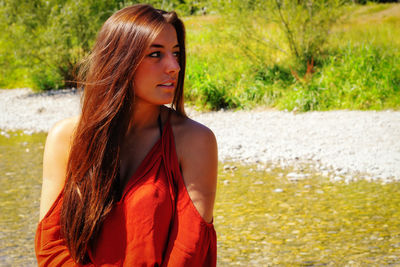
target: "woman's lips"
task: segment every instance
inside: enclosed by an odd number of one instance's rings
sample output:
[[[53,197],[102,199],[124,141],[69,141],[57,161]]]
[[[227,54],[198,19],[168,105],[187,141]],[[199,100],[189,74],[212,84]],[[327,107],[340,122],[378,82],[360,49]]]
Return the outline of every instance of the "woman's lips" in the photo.
[[[168,82],[164,82],[158,85],[158,86],[163,88],[166,89],[175,89],[175,81],[166,81]]]

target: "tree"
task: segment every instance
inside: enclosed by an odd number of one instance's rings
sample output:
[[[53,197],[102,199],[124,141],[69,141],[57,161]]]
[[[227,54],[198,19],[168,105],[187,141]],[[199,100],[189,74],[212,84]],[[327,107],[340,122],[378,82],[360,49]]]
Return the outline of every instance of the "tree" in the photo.
[[[276,20],[285,34],[291,53],[300,61],[310,62],[313,58],[318,57],[322,50],[323,46],[327,40],[330,30],[342,13],[342,6],[348,1],[338,0],[299,0],[295,1],[291,0],[274,0],[273,9],[273,13]]]
[[[236,13],[232,11],[233,23],[240,25],[242,35],[246,37],[245,40],[251,40],[257,42],[261,46],[272,48],[284,53],[291,55],[296,61],[306,63],[318,57],[321,53],[324,45],[327,40],[330,30],[343,13],[344,9],[342,8],[349,0],[246,0],[244,1],[233,1],[236,6]],[[283,34],[285,41],[284,47],[276,41],[277,38],[262,28],[269,24],[277,25]],[[257,62],[260,60],[253,57],[263,57],[258,53],[251,56],[252,53],[247,46],[246,42],[240,42],[247,54]]]

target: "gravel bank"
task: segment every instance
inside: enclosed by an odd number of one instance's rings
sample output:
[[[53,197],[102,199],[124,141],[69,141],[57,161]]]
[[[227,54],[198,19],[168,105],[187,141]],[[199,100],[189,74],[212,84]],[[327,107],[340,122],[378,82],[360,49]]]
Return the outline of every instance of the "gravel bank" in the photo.
[[[307,170],[300,170],[304,167],[312,168],[333,180],[350,182],[354,177],[385,182],[400,180],[400,112],[388,111],[377,112],[371,111],[344,111],[314,112],[294,114],[290,112],[272,111],[220,111],[204,113],[190,112],[192,118],[210,127],[216,135],[219,145],[219,156],[222,161],[239,161],[258,164],[260,168],[264,166],[271,167],[280,167],[295,166],[294,171],[287,175],[292,179],[301,179],[307,177]],[[7,134],[5,130],[23,129],[27,132],[47,131],[56,121],[79,113],[79,96],[76,92],[64,91],[36,94],[27,89],[0,90],[0,128],[3,135]]]

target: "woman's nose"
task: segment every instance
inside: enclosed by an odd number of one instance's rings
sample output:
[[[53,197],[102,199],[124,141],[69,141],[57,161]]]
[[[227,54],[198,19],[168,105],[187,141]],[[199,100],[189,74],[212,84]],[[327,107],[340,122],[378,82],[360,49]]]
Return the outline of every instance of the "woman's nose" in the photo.
[[[179,59],[173,54],[170,54],[166,59],[166,72],[169,73],[176,73],[180,71]]]

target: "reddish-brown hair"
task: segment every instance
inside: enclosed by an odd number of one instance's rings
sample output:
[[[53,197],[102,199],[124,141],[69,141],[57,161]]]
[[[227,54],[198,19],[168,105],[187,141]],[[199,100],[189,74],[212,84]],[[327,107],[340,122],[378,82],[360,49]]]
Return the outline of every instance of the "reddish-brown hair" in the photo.
[[[61,214],[61,230],[72,257],[78,264],[88,263],[88,250],[98,234],[103,221],[112,208],[113,204],[119,199],[121,190],[119,183],[119,155],[122,140],[128,128],[129,120],[133,111],[134,94],[133,77],[137,68],[144,56],[145,51],[167,23],[173,25],[177,33],[178,42],[180,49],[180,71],[174,98],[171,107],[184,117],[183,90],[186,60],[185,55],[185,31],[183,23],[177,16],[175,12],[167,12],[155,9],[148,5],[132,5],[116,12],[105,22],[99,33],[93,50],[81,72],[82,79],[80,83],[84,87],[82,113],[73,140],[67,167],[66,181],[63,193],[63,202]]]

